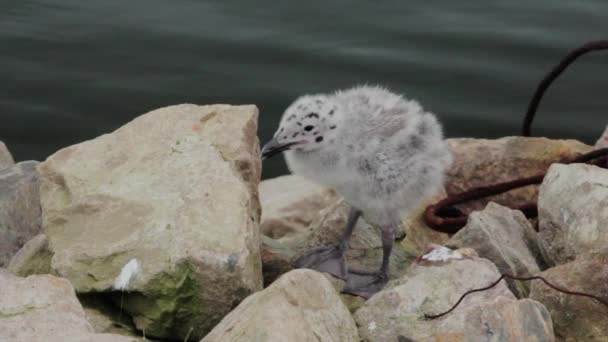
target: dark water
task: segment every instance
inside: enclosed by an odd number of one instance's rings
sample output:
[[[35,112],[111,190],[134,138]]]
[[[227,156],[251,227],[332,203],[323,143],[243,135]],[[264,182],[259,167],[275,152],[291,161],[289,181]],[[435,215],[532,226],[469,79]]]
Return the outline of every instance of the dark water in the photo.
[[[7,143],[17,159],[43,159],[57,149],[113,130],[139,114],[158,107],[185,102],[198,103],[258,104],[260,111],[260,140],[270,138],[283,108],[299,94],[328,91],[361,83],[380,83],[421,101],[425,107],[439,115],[449,136],[494,137],[519,134],[520,122],[532,91],[545,72],[570,49],[589,40],[608,38],[608,0],[523,0],[467,1],[437,0],[428,2],[399,0],[365,1],[260,1],[114,0],[96,1],[70,0],[0,0],[0,139]],[[571,137],[592,143],[608,122],[608,50],[583,57],[552,87],[541,105],[534,129],[536,134],[554,137]],[[265,177],[285,172],[280,158],[265,165]]]

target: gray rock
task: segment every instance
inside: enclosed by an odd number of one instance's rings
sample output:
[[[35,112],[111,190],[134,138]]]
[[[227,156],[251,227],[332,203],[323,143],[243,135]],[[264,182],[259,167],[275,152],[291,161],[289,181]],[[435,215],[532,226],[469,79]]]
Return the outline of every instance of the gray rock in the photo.
[[[447,247],[455,249],[462,248],[473,248],[481,257],[491,260],[497,267],[500,272],[520,276],[533,275],[539,273],[540,269],[532,250],[538,250],[538,238],[530,223],[520,211],[510,209],[494,203],[490,202],[483,211],[471,213],[466,226],[458,232],[446,243]],[[508,281],[510,289],[520,298],[526,297],[529,290],[529,284],[520,282]]]
[[[516,300],[505,284],[501,282],[495,287],[487,291],[475,293],[466,297],[456,309],[448,315],[432,320],[423,319],[424,314],[437,314],[448,309],[468,290],[484,287],[494,282],[500,275],[497,269],[490,261],[457,251],[452,256],[461,259],[446,259],[442,261],[423,261],[412,265],[400,279],[389,283],[387,288],[373,296],[354,315],[363,341],[395,341],[398,335],[402,340],[421,341],[553,341],[553,332],[550,319],[546,309],[538,303],[528,300]]]
[[[112,334],[96,334],[85,317],[85,312],[76,297],[74,289],[69,282],[65,279],[49,275],[37,275],[24,278],[18,277],[0,269],[0,322],[0,341],[26,341],[30,342],[63,341],[106,342],[134,342],[138,339]]]
[[[236,342],[261,341],[275,342],[290,341],[342,341],[346,342],[359,341],[357,327],[346,306],[342,303],[333,286],[322,274],[311,270],[294,270],[284,275],[267,288],[250,296],[243,301],[214,328],[201,342],[232,341]]]
[[[9,262],[12,256],[29,240],[41,232],[41,220],[38,173],[35,169],[39,162],[31,161],[25,161],[4,169],[0,170],[0,267],[5,267]]]
[[[530,298],[543,303],[547,308],[552,318],[556,336],[559,341],[608,341],[608,307],[593,299],[559,292],[547,286],[539,280],[531,285]],[[540,275],[551,283],[564,289],[595,295],[608,303],[608,248],[601,251],[578,256],[574,261],[544,271]]]
[[[608,243],[608,202],[608,170],[585,164],[574,164],[568,165],[556,164],[551,166],[541,186],[538,202],[539,218],[539,236],[551,264],[562,264],[573,260],[579,255],[603,249]]]
[[[11,154],[5,144],[1,141],[0,142],[0,170],[4,169],[5,168],[13,166],[15,163],[13,158]]]
[[[214,105],[210,106],[178,105],[156,110],[140,116],[112,133],[58,151],[39,166],[43,225],[52,257],[51,264],[52,272],[68,279],[80,294],[108,292],[133,320],[138,330],[145,331],[147,336],[182,340],[187,336],[194,340],[201,338],[237,304],[248,295],[262,288],[259,227],[260,209],[257,188],[261,172],[257,128],[258,111],[255,106]],[[131,268],[130,276],[119,276]]]

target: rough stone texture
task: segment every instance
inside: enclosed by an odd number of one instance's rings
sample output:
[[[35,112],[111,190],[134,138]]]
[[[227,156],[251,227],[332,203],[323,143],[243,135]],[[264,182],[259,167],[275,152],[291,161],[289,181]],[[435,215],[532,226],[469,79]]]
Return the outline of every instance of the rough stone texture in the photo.
[[[263,239],[262,254],[266,284],[270,283],[277,277],[293,268],[293,264],[296,259],[308,251],[316,247],[337,244],[340,238],[346,223],[349,207],[343,200],[338,200],[327,208],[321,211],[317,217],[311,224],[308,230],[293,237],[287,241],[280,241],[269,239]],[[380,266],[382,255],[382,244],[380,231],[366,223],[364,219],[360,219],[355,228],[347,255],[347,260],[350,266],[360,269],[377,270]],[[402,245],[395,243],[391,256],[389,271],[390,278],[395,278],[404,273],[407,266],[417,255],[414,251],[408,250]]]
[[[532,250],[539,248],[537,235],[531,225],[520,211],[507,208],[492,202],[490,202],[483,211],[471,213],[466,226],[458,232],[446,243],[447,247],[455,249],[462,248],[474,248],[479,256],[491,260],[497,267],[500,272],[521,276],[536,274],[541,271]],[[529,290],[529,283],[516,282],[508,280],[509,288],[520,298],[526,297]]]
[[[337,198],[335,192],[295,175],[288,175],[262,181],[259,188],[262,216],[260,225],[262,234],[277,240],[289,237],[306,230],[311,222],[317,218],[320,211],[335,202]]]
[[[550,312],[552,318],[556,336],[559,341],[608,341],[608,307],[593,299],[565,294],[554,290],[539,282],[534,282],[531,287],[530,298],[538,301],[544,304]],[[556,286],[567,289],[595,295],[608,303],[608,248],[600,252],[578,256],[575,261],[549,269],[541,273],[543,277]]]
[[[464,340],[466,323],[466,316],[468,312],[482,309],[481,305],[489,303],[498,296],[503,296],[510,300],[515,298],[504,283],[499,284],[491,290],[467,296],[456,310],[447,316],[434,320],[422,320],[424,314],[437,314],[448,309],[468,290],[489,285],[500,276],[495,265],[488,260],[476,257],[465,257],[461,259],[451,259],[445,262],[435,262],[413,263],[401,278],[388,284],[386,288],[369,299],[362,308],[355,312],[354,316],[362,339],[366,341],[395,341],[400,335],[415,341],[437,341],[439,336],[453,336],[455,341]]]
[[[40,165],[43,225],[49,241],[49,250],[54,253],[51,263],[52,271],[70,280],[79,293],[91,293],[109,291],[122,268],[132,259],[138,259],[142,269],[131,281],[124,295],[117,291],[114,296],[117,303],[122,301],[125,312],[132,315],[137,328],[145,331],[147,336],[183,339],[188,333],[191,339],[200,339],[233,307],[249,294],[262,288],[259,227],[260,208],[257,191],[260,174],[259,144],[256,133],[258,112],[255,106],[239,106],[217,105],[211,106],[179,105],[156,110],[141,116],[112,133],[60,150]]]
[[[40,233],[41,228],[40,223],[40,208],[39,185],[38,174],[36,170],[38,162],[32,161],[25,161],[17,164],[11,167],[0,170],[0,267],[5,267],[9,262],[12,256],[29,240]]]
[[[592,147],[575,140],[555,140],[544,138],[516,137],[506,137],[494,140],[465,138],[447,139],[454,156],[454,161],[448,173],[446,189],[449,194],[465,191],[473,187],[487,185],[535,175],[546,171],[550,164],[565,158],[570,158],[592,150]],[[489,200],[510,207],[536,199],[538,191],[538,186],[530,186],[465,204],[458,207],[464,211],[481,210]]]
[[[13,275],[5,271],[0,270],[0,321],[0,341],[26,341],[30,342],[43,341],[91,341],[100,342],[104,341],[125,342],[136,341],[136,339],[118,335],[108,334],[95,334],[91,326],[85,318],[85,314],[75,295],[74,290],[68,280],[48,275],[38,275],[22,278]]]
[[[607,148],[608,146],[608,125],[605,130],[598,140],[597,141],[594,147],[597,149],[603,148]]]
[[[5,144],[1,141],[0,142],[0,170],[4,169],[5,168],[13,166],[15,163],[13,158],[11,154]]]
[[[485,341],[524,341],[551,342],[555,340],[552,322],[547,308],[539,302],[530,299],[512,300],[501,296],[488,303],[480,305],[479,309],[469,310],[466,315],[463,340],[472,342]]]
[[[28,242],[14,255],[9,264],[7,269],[11,272],[19,276],[23,277],[36,274],[46,274],[51,273],[51,260],[53,255],[48,248],[48,240],[45,234],[39,234]]]
[[[359,340],[356,326],[348,310],[341,301],[331,283],[320,273],[310,270],[294,270],[284,275],[263,291],[251,295],[221,321],[202,341],[208,342],[223,341],[268,341],[341,341],[350,342]]]
[[[539,235],[550,262],[554,264],[562,264],[572,260],[577,256],[581,254],[601,249],[608,245],[608,174],[608,170],[591,165],[579,164],[564,165],[556,164],[551,167],[541,186],[538,204],[539,214]]]

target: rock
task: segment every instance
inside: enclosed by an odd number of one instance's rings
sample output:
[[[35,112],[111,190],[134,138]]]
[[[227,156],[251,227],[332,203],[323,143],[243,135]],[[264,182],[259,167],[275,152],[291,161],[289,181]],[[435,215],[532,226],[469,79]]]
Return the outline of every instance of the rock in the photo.
[[[513,300],[500,296],[486,304],[480,305],[478,309],[468,311],[466,315],[463,340],[472,342],[483,341],[524,341],[553,342],[555,339],[552,322],[547,308],[540,303],[531,299]]]
[[[530,298],[538,301],[544,304],[550,312],[552,318],[556,336],[559,341],[606,341],[608,336],[608,307],[593,299],[589,298],[562,293],[550,288],[541,282],[537,281],[531,285]],[[576,260],[544,271],[540,275],[551,283],[564,289],[586,293],[597,296],[608,303],[608,248],[603,251],[585,255],[577,256]]]
[[[595,149],[608,148],[608,126],[607,126],[602,135],[597,141],[594,147]]]
[[[454,161],[448,173],[446,189],[449,194],[461,192],[479,186],[483,186],[530,176],[545,172],[549,165],[564,158],[570,158],[589,151],[593,148],[575,140],[553,140],[545,138],[515,137],[506,137],[494,140],[465,138],[447,139],[454,156]],[[538,192],[538,186],[529,186],[498,195],[460,205],[457,207],[468,213],[474,210],[481,210],[489,200],[510,207],[526,203],[535,199]]]
[[[359,341],[357,328],[348,310],[341,301],[331,283],[320,273],[310,270],[294,270],[284,275],[263,291],[251,295],[242,302],[215,327],[202,341],[208,342],[221,341],[315,341]]]
[[[265,284],[269,284],[278,276],[292,269],[296,259],[315,247],[333,245],[338,243],[346,223],[349,207],[341,198],[320,212],[307,231],[299,234],[286,241],[280,241],[269,239],[263,239],[262,253],[264,265]],[[350,266],[360,269],[377,270],[381,262],[382,250],[381,234],[379,230],[371,226],[363,219],[359,219],[351,239],[350,246],[346,256]],[[403,274],[407,266],[418,255],[413,251],[408,249],[396,242],[391,255],[389,270],[390,278],[395,278]]]
[[[268,286],[283,274],[288,272],[293,269],[293,262],[296,257],[296,252],[297,244],[303,242],[284,242],[278,241],[263,235],[261,238],[262,243],[261,248],[261,253],[264,283],[264,287]],[[304,238],[303,234],[297,235],[303,239]]]
[[[53,255],[48,248],[48,240],[45,234],[39,234],[24,245],[12,258],[8,267],[9,271],[19,276],[24,277],[36,274],[47,274],[51,273],[51,260]]]
[[[15,163],[13,158],[11,154],[5,144],[1,141],[0,142],[0,170],[13,166]]]
[[[29,240],[40,233],[41,228],[40,217],[40,208],[39,185],[38,174],[36,170],[38,162],[32,161],[25,161],[4,169],[0,170],[0,267],[5,267],[9,262],[12,256]]]
[[[217,105],[211,106],[179,105],[156,110],[141,116],[112,133],[60,150],[40,165],[42,218],[44,229],[49,241],[52,272],[69,279],[79,294],[90,294],[113,291],[114,300],[132,317],[137,328],[148,336],[182,340],[189,335],[190,339],[200,339],[232,308],[248,295],[262,288],[259,227],[260,208],[257,191],[260,174],[259,144],[256,133],[258,112],[255,106],[239,106]]]
[[[492,202],[490,202],[483,211],[471,213],[466,226],[459,231],[446,243],[447,247],[455,249],[462,248],[473,248],[482,257],[490,260],[497,266],[500,273],[506,273],[521,276],[536,275],[540,269],[532,250],[539,250],[538,239],[531,225],[520,211],[507,208]],[[529,284],[508,280],[509,287],[518,297],[522,298],[528,296]]]
[[[260,225],[262,234],[277,240],[305,231],[313,220],[317,218],[320,211],[330,205],[338,199],[334,191],[330,190],[299,176],[293,175],[288,175],[262,181],[259,188],[262,216]]]
[[[578,255],[602,249],[608,244],[608,210],[608,170],[585,164],[574,164],[568,165],[556,164],[551,167],[542,184],[538,201],[539,219],[539,236],[543,245],[552,264],[562,264],[573,260]]]
[[[501,295],[511,301],[515,298],[503,282],[490,290],[467,296],[456,310],[444,317],[434,320],[422,320],[424,314],[437,314],[448,309],[468,290],[484,287],[494,282],[500,276],[495,265],[485,259],[460,255],[460,259],[449,259],[435,262],[423,261],[412,264],[401,278],[388,283],[386,288],[369,299],[354,315],[362,339],[366,341],[395,341],[399,335],[414,341],[435,341],[438,337],[452,335],[461,338],[453,340],[460,341],[465,336],[466,318],[467,313],[482,309],[482,305],[489,303]]]
[[[67,280],[49,275],[38,275],[22,278],[13,275],[5,271],[0,270],[0,333],[0,341],[91,341],[100,342],[105,341],[124,342],[137,341],[137,339],[111,334],[95,334],[91,326],[85,318],[85,314],[75,295],[74,289]]]

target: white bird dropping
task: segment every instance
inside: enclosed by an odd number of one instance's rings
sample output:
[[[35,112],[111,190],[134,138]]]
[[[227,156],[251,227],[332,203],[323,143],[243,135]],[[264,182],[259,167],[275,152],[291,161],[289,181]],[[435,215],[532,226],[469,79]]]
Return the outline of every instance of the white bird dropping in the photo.
[[[133,258],[128,263],[123,266],[119,275],[115,280],[113,287],[116,290],[126,290],[129,285],[131,280],[139,274],[141,273],[141,266],[137,259]]]
[[[436,248],[431,251],[423,256],[422,257],[423,260],[431,261],[438,262],[436,261],[443,262],[447,261],[450,259],[463,259],[463,255],[461,253],[457,252],[445,247],[441,246],[441,247]]]

